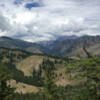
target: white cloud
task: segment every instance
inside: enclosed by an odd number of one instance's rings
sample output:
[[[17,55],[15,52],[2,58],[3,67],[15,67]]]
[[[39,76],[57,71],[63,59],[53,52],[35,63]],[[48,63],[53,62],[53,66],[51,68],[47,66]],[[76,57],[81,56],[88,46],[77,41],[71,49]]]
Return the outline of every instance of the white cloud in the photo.
[[[70,34],[82,35],[87,34],[92,35],[96,34],[95,35],[100,34],[100,28],[99,30],[100,24],[100,16],[99,18],[100,13],[99,10],[100,8],[99,3],[100,5],[100,0],[58,0],[9,0],[11,1],[6,0],[2,0],[1,2],[0,0],[0,12],[2,12],[0,16],[1,16],[4,21],[0,20],[0,36],[5,35],[21,39],[29,41],[37,41],[53,39],[61,35],[72,35]],[[24,6],[29,3],[39,3],[40,7],[36,7],[36,6],[30,9],[29,9]]]
[[[21,24],[25,25],[26,24],[30,24],[30,23],[35,21],[33,20],[35,20],[37,16],[36,13],[27,12],[24,12],[16,14],[15,21],[17,24]]]

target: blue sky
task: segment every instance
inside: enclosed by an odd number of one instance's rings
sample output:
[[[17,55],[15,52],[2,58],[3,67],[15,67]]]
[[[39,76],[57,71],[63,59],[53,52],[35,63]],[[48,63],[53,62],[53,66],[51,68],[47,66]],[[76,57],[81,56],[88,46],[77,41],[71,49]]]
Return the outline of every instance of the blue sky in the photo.
[[[29,3],[25,5],[25,7],[30,9],[34,7],[40,7],[39,3]]]
[[[100,35],[100,0],[1,0],[3,1],[0,0],[0,36],[8,36],[24,40],[32,42],[38,41],[55,39],[60,36],[65,35],[79,35],[77,36],[86,35]]]

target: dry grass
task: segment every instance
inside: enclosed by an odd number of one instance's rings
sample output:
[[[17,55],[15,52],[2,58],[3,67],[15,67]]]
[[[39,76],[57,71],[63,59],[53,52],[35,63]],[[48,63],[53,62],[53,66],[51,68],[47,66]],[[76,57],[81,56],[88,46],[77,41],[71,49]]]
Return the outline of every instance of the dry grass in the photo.
[[[35,93],[39,92],[39,88],[31,85],[29,85],[22,83],[18,82],[17,84],[15,80],[11,80],[9,81],[11,82],[7,83],[11,85],[11,87],[16,88],[15,91],[15,93],[20,93],[24,94],[29,93]]]
[[[42,62],[44,57],[42,56],[33,56],[29,57],[25,59],[19,63],[17,64],[16,68],[21,71],[25,73],[23,74],[26,76],[31,76],[33,71],[33,67],[34,68],[37,70],[38,70],[39,66]]]
[[[59,86],[63,86],[64,87],[68,85],[74,85],[72,86],[77,85],[78,85],[78,84],[86,82],[87,79],[86,78],[78,79],[80,80],[73,78],[75,79],[71,79],[70,80],[69,75],[70,74],[66,73],[66,65],[62,64],[57,64],[59,65],[55,65],[57,66],[57,70],[54,72],[58,75],[57,76],[55,80],[56,85]],[[72,72],[71,77],[76,77],[74,76],[78,73],[73,73]]]
[[[71,83],[70,82],[69,80],[68,80],[66,72],[66,68],[64,64],[57,64],[59,65],[55,65],[57,66],[57,70],[55,72],[57,75],[56,82],[55,82],[57,86],[65,86]]]
[[[35,55],[31,56],[23,60],[19,63],[16,65],[16,68],[21,71],[24,72],[25,77],[26,76],[31,76],[33,71],[33,67],[34,68],[38,71],[39,65],[42,63],[43,59],[47,59],[49,57],[43,56],[38,56]],[[55,59],[51,58],[49,59],[53,60]]]

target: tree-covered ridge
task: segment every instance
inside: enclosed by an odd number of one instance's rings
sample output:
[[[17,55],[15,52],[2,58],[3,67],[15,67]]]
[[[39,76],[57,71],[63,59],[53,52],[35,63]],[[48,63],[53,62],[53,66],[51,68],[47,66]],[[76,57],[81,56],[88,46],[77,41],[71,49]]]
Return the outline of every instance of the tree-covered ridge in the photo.
[[[99,78],[100,72],[100,58],[98,57],[94,57],[90,58],[82,58],[79,60],[74,60],[68,61],[70,62],[66,64],[66,72],[69,77],[69,80],[73,80],[77,81],[83,79],[85,80],[75,85],[67,85],[63,87],[62,86],[58,86],[55,84],[55,80],[56,76],[54,72],[55,72],[56,68],[55,67],[55,62],[52,61],[48,59],[44,60],[41,66],[44,69],[41,69],[40,73],[43,71],[45,76],[44,77],[40,74],[40,75],[44,81],[42,81],[43,83],[43,85],[39,92],[36,94],[26,94],[20,95],[22,94],[16,94],[16,98],[21,98],[21,96],[24,100],[26,97],[26,100],[99,100],[100,98],[100,76]]]
[[[38,92],[36,93],[30,93],[22,94],[17,92],[17,93],[14,92],[12,88],[11,88],[5,84],[5,90],[9,88],[11,91],[7,92],[7,93],[7,97],[10,93],[15,95],[9,100],[99,100],[100,96],[100,57],[94,56],[88,56],[88,58],[83,58],[79,56],[81,58],[77,59],[71,59],[65,58],[67,59],[61,59],[58,57],[56,57],[45,55],[46,56],[45,58],[39,66],[38,70],[32,67],[33,73],[32,71],[32,76],[25,76],[23,72],[17,69],[16,68],[16,64],[15,66],[14,60],[9,60],[9,62],[2,62],[2,58],[0,61],[4,64],[0,65],[0,71],[1,71],[0,75],[2,75],[2,73],[5,73],[4,75],[7,79],[6,78],[5,82],[12,78],[12,79],[16,80],[16,82],[21,83],[21,82],[32,86],[32,85],[38,88]],[[15,56],[12,55],[12,52],[5,52],[0,54],[4,57],[8,56],[8,59],[14,59]],[[70,82],[69,83],[64,85],[58,84],[57,85],[57,81],[60,81],[61,84],[64,81]],[[27,53],[27,56],[22,57],[22,55],[20,55],[21,59],[24,59],[29,56]],[[4,68],[6,68],[7,69],[6,74],[5,71],[1,69]],[[9,78],[9,77],[7,76],[11,75],[14,76]],[[42,56],[44,55],[39,55],[39,57]],[[1,89],[3,86],[4,85],[1,85]],[[75,83],[75,84],[70,83],[72,82]],[[0,79],[1,80],[3,77],[0,78]],[[6,96],[3,96],[5,98]],[[17,56],[19,53],[16,55]],[[5,100],[7,99],[2,99]],[[27,67],[29,67],[28,65]],[[2,93],[0,94],[2,95]]]
[[[26,58],[27,57],[31,56],[33,54],[19,49],[12,49],[0,47],[0,62],[7,63],[13,63],[13,64],[17,63],[22,60]]]

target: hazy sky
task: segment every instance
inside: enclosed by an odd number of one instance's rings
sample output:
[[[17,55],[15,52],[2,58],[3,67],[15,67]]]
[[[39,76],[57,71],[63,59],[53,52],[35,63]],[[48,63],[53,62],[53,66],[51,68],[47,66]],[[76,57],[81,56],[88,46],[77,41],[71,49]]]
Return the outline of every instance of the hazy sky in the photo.
[[[59,36],[64,35],[82,35],[86,34],[91,35],[100,35],[100,0],[0,0],[0,36],[8,36],[16,38],[34,42],[35,41],[47,40],[54,39]]]

